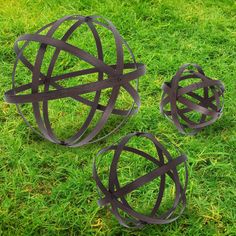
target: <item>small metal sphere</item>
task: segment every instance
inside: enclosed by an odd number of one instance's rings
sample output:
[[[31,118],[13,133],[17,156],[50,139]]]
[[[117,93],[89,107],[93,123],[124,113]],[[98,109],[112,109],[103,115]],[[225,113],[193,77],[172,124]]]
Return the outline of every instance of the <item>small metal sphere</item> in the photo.
[[[34,34],[27,34],[20,37],[15,42],[14,49],[17,55],[12,78],[13,88],[5,93],[5,101],[16,104],[19,112],[27,124],[35,131],[21,111],[19,104],[32,103],[34,116],[39,130],[38,134],[52,142],[63,145],[75,147],[84,145],[98,140],[93,139],[102,130],[111,114],[119,115],[124,117],[123,121],[112,131],[103,137],[106,137],[123,124],[126,119],[131,115],[137,112],[140,105],[140,98],[136,88],[133,87],[130,82],[145,74],[145,65],[136,62],[134,56],[128,45],[111,22],[99,16],[90,16],[86,17],[77,15],[66,16],[45,26]],[[57,138],[51,124],[48,113],[48,102],[52,100],[66,98],[67,97],[91,107],[84,123],[76,133],[71,137],[65,140],[61,140]],[[89,68],[53,76],[53,72],[60,52],[66,52],[78,58],[82,61],[90,65]],[[79,26],[86,25],[92,33],[96,47],[97,52],[93,55],[69,43],[68,40]],[[104,50],[97,27],[101,27],[113,34],[115,45],[115,52],[116,64],[110,66],[104,62]],[[19,60],[32,74],[32,82],[16,87],[15,80],[16,68]],[[89,75],[97,75],[97,81],[72,87],[64,87],[59,82],[80,76]],[[133,98],[133,106],[129,109],[119,109],[115,108],[117,98],[122,88]],[[40,44],[36,56],[34,65],[27,59],[23,53],[25,49],[32,41]],[[46,51],[49,46],[54,48],[55,50],[52,56],[46,73],[42,72],[42,68]],[[60,27],[64,22],[73,22],[62,38],[57,39],[55,35]],[[101,91],[105,89],[111,89],[111,94],[106,105],[100,104]],[[94,117],[96,111],[102,112],[102,115],[90,132],[86,132]],[[124,63],[124,48],[126,48],[130,54],[133,61],[129,63]],[[87,99],[82,95],[95,92],[93,100]],[[26,94],[28,89],[31,93]],[[87,40],[83,38],[79,40]],[[23,42],[23,46],[19,45]]]
[[[180,154],[177,158],[173,159],[169,152],[165,148],[152,134],[140,132],[132,133],[124,137],[117,145],[113,145],[103,149],[100,151],[94,161],[93,170],[93,176],[99,191],[101,197],[98,203],[101,206],[109,206],[110,210],[118,220],[120,224],[126,227],[141,227],[147,224],[165,224],[170,223],[178,219],[185,209],[186,203],[186,191],[188,179],[187,163],[186,165],[187,158],[185,154]],[[121,160],[120,156],[122,152],[127,152],[127,154],[135,154],[140,156],[153,163],[156,167],[150,172],[123,186],[120,183],[117,172],[118,164]],[[144,185],[149,183],[160,176],[160,184],[157,198],[151,212],[147,214],[143,214],[132,208],[126,198],[128,194]],[[96,159],[98,156],[103,155],[110,151],[114,151],[114,153],[109,171],[108,187],[104,184],[105,180],[101,180],[101,176]],[[168,175],[174,183],[175,191],[175,195],[173,205],[166,210],[165,212],[161,213],[158,211],[163,201],[166,182],[166,175]],[[147,152],[128,146],[130,139],[135,136],[138,137],[143,137],[149,139],[155,146],[156,152],[156,156],[154,157]],[[183,185],[180,179],[179,172],[176,167],[184,163],[185,169],[185,179]],[[135,158],[130,160],[132,164],[135,160]],[[124,217],[121,212],[125,213]]]
[[[221,81],[212,79],[206,76],[204,72],[200,66],[196,64],[186,64],[180,67],[180,68],[170,82],[165,82],[162,87],[163,93],[161,101],[160,106],[161,113],[171,120],[180,132],[184,134],[188,134],[192,135],[196,133],[205,127],[215,122],[222,115],[223,109],[223,100],[224,86]],[[185,85],[181,85],[181,83],[190,81],[190,84]],[[188,69],[192,67],[195,69]]]

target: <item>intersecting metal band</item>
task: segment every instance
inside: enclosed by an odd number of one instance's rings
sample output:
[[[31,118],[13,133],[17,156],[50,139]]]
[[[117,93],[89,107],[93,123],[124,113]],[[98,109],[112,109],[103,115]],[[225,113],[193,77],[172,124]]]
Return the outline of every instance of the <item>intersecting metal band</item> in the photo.
[[[75,147],[90,143],[103,127],[111,114],[121,115],[125,117],[124,122],[131,115],[137,112],[140,106],[140,98],[136,89],[129,82],[134,80],[145,74],[145,65],[136,62],[132,51],[111,22],[99,16],[90,16],[86,17],[74,15],[75,16],[66,16],[45,26],[34,34],[27,34],[20,37],[16,40],[14,47],[17,56],[12,77],[13,88],[5,93],[5,101],[16,104],[19,111],[26,123],[35,131],[35,130],[29,123],[21,111],[18,104],[27,103],[32,103],[33,107],[34,116],[40,131],[39,134],[49,140],[56,143]],[[57,139],[52,128],[49,120],[48,107],[48,101],[63,98],[70,97],[91,107],[89,114],[79,131],[72,137],[63,141]],[[61,51],[67,52],[75,56],[92,65],[92,68],[81,70],[60,75],[52,76],[55,64]],[[66,42],[76,29],[83,24],[87,24],[92,33],[96,43],[97,53],[97,57],[91,55],[85,51]],[[99,25],[111,31],[114,36],[116,47],[116,56],[117,60],[115,65],[108,65],[104,63],[103,49],[96,25]],[[67,88],[63,87],[56,82],[83,75],[98,73],[98,81],[78,86]],[[19,60],[32,72],[32,82],[18,87],[15,86],[15,76],[17,64]],[[133,106],[128,111],[114,108],[121,86],[127,91],[134,100]],[[40,45],[34,65],[24,56],[23,52],[30,42],[38,42]],[[50,62],[47,73],[43,75],[41,68],[46,50],[48,45],[56,48]],[[53,35],[61,24],[71,19],[76,22],[71,26],[60,40],[53,38]],[[100,119],[92,131],[86,137],[82,137],[93,119],[96,110],[102,111],[103,113]],[[106,106],[99,104],[99,100],[101,93],[101,89],[112,88],[111,96]],[[133,60],[133,63],[124,63],[123,44],[127,48]],[[94,100],[92,101],[81,96],[82,94],[95,92]],[[45,86],[43,92],[39,92],[39,85]],[[39,34],[46,29],[49,29],[46,35]],[[25,91],[31,89],[31,94],[21,94]],[[19,49],[19,42],[25,42],[23,46]],[[124,69],[131,69],[133,70],[125,74]],[[104,74],[108,74],[108,79],[104,79]],[[41,115],[40,102],[42,102],[42,113]],[[48,90],[51,85],[55,90]],[[106,23],[102,23],[99,19],[103,19]],[[133,108],[135,103],[137,108]],[[122,125],[120,124],[115,130]]]
[[[172,78],[171,82],[165,82],[162,87],[163,95],[161,100],[160,107],[161,113],[170,118],[180,132],[183,133],[194,134],[199,131],[204,127],[213,123],[221,116],[223,110],[222,99],[223,101],[224,86],[221,81],[217,80],[213,80],[206,76],[204,72],[200,66],[196,64],[186,64],[181,66],[174,77]],[[195,122],[187,117],[186,114],[192,111],[197,112],[201,114],[201,118],[199,122]],[[180,81],[186,80],[192,78],[198,78],[202,80],[200,81],[184,87],[179,86]],[[190,96],[199,102],[197,104],[183,96],[186,95]],[[203,89],[203,97],[194,92],[198,89]],[[186,70],[189,66],[193,66],[196,70]],[[184,108],[178,108],[177,102],[185,106]],[[170,105],[170,110],[165,109],[165,106],[169,103]],[[192,131],[188,133],[185,129],[189,127]],[[214,95],[210,96],[209,97],[209,93],[210,89]],[[208,116],[211,118],[207,120]],[[179,121],[182,119],[184,122]],[[216,104],[212,103],[215,102]]]
[[[109,179],[108,190],[104,185],[100,179],[98,172],[97,173],[96,159],[94,160],[93,171],[93,177],[101,194],[101,198],[98,202],[99,206],[110,205],[111,207],[111,211],[119,221],[119,223],[127,227],[140,227],[146,224],[166,224],[174,221],[181,215],[186,205],[186,198],[185,194],[187,185],[188,177],[187,167],[186,163],[187,157],[183,154],[175,159],[173,159],[167,150],[162,145],[152,134],[140,132],[136,132],[128,135],[122,139],[120,143],[103,149],[99,152],[97,156],[105,153],[111,150],[114,150],[114,154],[109,172]],[[143,176],[142,176],[126,185],[121,187],[118,179],[117,170],[119,160],[122,151],[134,153],[141,156],[157,165],[157,168]],[[161,178],[158,196],[155,204],[150,214],[151,215],[144,215],[134,210],[130,205],[125,198],[127,194],[158,177]],[[161,215],[157,216],[157,212],[161,204],[164,193],[166,179],[164,174],[168,174],[173,181],[176,189],[174,202],[171,208]],[[159,160],[140,150],[127,146],[128,141],[135,136],[142,136],[151,140],[154,144],[156,148]],[[186,173],[184,187],[181,184],[176,166],[184,162]],[[173,214],[180,203],[182,203],[182,208],[180,212],[177,216],[173,216]],[[127,218],[121,216],[119,209],[127,213],[131,218]],[[164,164],[164,156],[167,156],[168,162]]]

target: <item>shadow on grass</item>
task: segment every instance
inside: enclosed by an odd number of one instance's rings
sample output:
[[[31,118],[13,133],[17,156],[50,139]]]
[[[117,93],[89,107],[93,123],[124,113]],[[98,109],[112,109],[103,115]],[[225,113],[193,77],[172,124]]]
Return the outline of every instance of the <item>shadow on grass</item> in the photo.
[[[235,121],[230,117],[224,116],[224,114],[221,118],[214,123],[209,126],[205,127],[202,131],[199,132],[205,137],[213,134],[216,135],[220,135],[223,131],[233,129],[231,128],[235,126]]]

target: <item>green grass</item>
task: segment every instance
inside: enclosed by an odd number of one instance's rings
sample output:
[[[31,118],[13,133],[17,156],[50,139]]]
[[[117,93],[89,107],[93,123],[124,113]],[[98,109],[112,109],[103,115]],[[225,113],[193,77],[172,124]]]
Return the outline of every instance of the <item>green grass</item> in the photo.
[[[61,0],[36,1],[22,0],[0,0],[0,54],[1,76],[0,86],[1,92],[0,117],[1,127],[0,150],[0,235],[7,235],[184,235],[236,235],[236,173],[236,109],[235,91],[236,51],[236,5],[234,0],[196,0],[192,1],[182,0],[149,1],[83,0],[79,1]],[[84,15],[99,14],[111,20],[131,47],[138,61],[147,64],[147,74],[141,78],[139,87],[142,103],[141,109],[119,132],[96,144],[73,149],[53,144],[39,137],[28,128],[16,111],[15,106],[6,104],[3,100],[4,91],[11,88],[11,76],[15,55],[13,51],[13,44],[17,37],[25,33],[33,33],[46,24],[70,13]],[[131,230],[121,227],[113,216],[105,209],[100,209],[97,205],[98,194],[92,176],[92,161],[99,149],[117,141],[126,134],[137,130],[151,132],[157,136],[166,137],[187,153],[190,178],[187,193],[188,205],[182,217],[172,224],[147,226],[141,230]],[[180,65],[187,62],[195,62],[201,65],[208,76],[222,80],[226,86],[224,114],[222,118],[193,137],[181,135],[159,112],[159,104],[161,96],[161,84],[170,79]],[[50,113],[58,135],[69,135],[72,130],[79,126],[82,119],[77,120],[78,114],[81,118],[86,116],[87,108],[69,100],[50,102]],[[123,182],[130,178],[137,177],[146,165],[144,161],[136,162],[127,159],[124,166]],[[132,203],[136,208],[153,198],[154,185],[148,186],[141,193],[143,202],[134,194],[137,200]],[[85,49],[92,52],[94,47],[87,39],[85,30],[73,40]],[[59,72],[70,68],[77,60],[65,54],[55,72]],[[17,72],[17,81],[24,84],[29,78],[29,72],[20,67]],[[106,52],[107,60],[114,55],[109,40],[103,44],[108,47]],[[35,56],[33,52],[36,46],[33,44],[27,55],[33,60]],[[108,130],[116,124],[117,120],[114,116],[107,126]],[[130,103],[122,94],[119,105]],[[109,96],[109,90],[103,93],[103,103]],[[28,119],[33,120],[32,114],[28,112]],[[24,106],[24,112],[29,111],[30,107]],[[137,139],[132,144],[138,145]],[[45,61],[50,57],[50,51]]]

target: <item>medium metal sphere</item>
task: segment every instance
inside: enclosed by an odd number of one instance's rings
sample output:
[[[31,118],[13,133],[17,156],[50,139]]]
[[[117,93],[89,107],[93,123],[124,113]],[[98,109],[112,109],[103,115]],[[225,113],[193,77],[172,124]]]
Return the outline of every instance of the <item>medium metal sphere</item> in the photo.
[[[102,149],[97,156],[103,155],[112,150],[114,153],[109,170],[107,174],[109,177],[108,181],[102,178],[96,159],[94,160],[93,173],[93,177],[99,190],[101,198],[97,203],[101,206],[109,206],[110,210],[121,224],[126,227],[141,227],[146,224],[165,224],[175,221],[183,212],[186,205],[186,196],[185,196],[187,185],[188,175],[186,162],[187,158],[184,154],[180,154],[177,158],[173,159],[169,152],[165,148],[151,133],[136,132],[125,136],[118,144]],[[122,160],[121,155],[125,151],[127,156],[134,154],[138,155],[153,163],[156,167],[148,173],[130,182],[123,186],[120,183],[117,172],[118,165]],[[133,209],[127,200],[127,195],[132,193],[135,190],[159,177],[160,179],[160,184],[157,198],[151,212],[147,214],[143,214]],[[159,209],[163,203],[166,181],[166,176],[167,174],[174,183],[175,191],[174,203],[164,212],[160,214]],[[134,148],[127,143],[135,136],[138,137],[143,137],[150,140],[154,144],[156,151],[156,156],[153,156],[143,150]],[[184,164],[185,168],[185,179],[183,184],[181,183],[177,166],[182,164]],[[136,162],[135,157],[129,159],[131,163]],[[126,216],[122,216],[121,212],[124,212]]]

